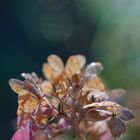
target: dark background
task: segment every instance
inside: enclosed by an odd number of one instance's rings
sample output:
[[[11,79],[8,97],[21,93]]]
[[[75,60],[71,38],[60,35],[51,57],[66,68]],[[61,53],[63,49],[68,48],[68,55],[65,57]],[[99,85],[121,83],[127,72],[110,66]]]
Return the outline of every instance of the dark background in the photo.
[[[134,110],[136,117],[136,125],[130,128],[127,134],[121,139],[125,140],[129,140],[133,139],[140,140],[139,131],[140,124],[139,121],[140,116],[139,112],[140,102],[139,104],[140,94],[139,95],[140,87],[140,73],[139,75],[140,67],[140,12],[139,8],[140,4],[139,0],[130,1],[132,0],[117,1],[107,0],[108,1],[88,0],[89,1],[81,0],[29,0],[20,1],[18,0],[4,0],[0,2],[0,140],[9,140],[13,134],[16,115],[17,103],[17,95],[12,92],[8,84],[8,80],[11,78],[21,78],[20,75],[23,72],[36,72],[39,76],[43,77],[42,72],[42,63],[46,61],[47,56],[54,53],[60,55],[65,62],[70,55],[77,54],[83,54],[87,57],[88,63],[92,61],[101,61],[105,67],[102,76],[108,88],[116,88],[120,87],[124,88],[128,91],[128,95],[124,101],[123,104],[128,106]]]

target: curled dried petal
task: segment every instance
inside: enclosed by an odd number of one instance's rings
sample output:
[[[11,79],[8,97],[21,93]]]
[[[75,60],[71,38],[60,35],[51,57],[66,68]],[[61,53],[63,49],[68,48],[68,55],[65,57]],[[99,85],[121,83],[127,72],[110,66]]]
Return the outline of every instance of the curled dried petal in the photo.
[[[118,104],[113,102],[103,101],[104,102],[96,103],[92,103],[84,106],[83,109],[87,109],[92,108],[101,109],[105,110],[110,111],[114,114],[112,115],[118,115],[122,112],[123,108],[122,106]]]

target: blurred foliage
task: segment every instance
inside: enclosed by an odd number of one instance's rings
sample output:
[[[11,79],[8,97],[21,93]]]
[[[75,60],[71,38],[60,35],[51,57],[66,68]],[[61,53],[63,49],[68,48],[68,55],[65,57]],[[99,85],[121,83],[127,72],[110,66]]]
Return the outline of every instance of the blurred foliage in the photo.
[[[129,104],[131,101],[132,107],[137,114],[138,110],[133,105],[138,96],[140,96],[139,91],[140,76],[139,72],[140,68],[140,29],[139,31],[140,23],[140,0],[100,0],[76,0],[78,1],[70,0],[26,0],[22,1],[16,0],[11,1],[9,0],[2,0],[0,3],[0,20],[1,18],[0,27],[0,81],[0,113],[0,134],[1,139],[9,140],[13,132],[13,121],[16,116],[16,110],[17,104],[16,97],[10,89],[7,81],[12,77],[19,78],[21,72],[30,72],[34,71],[42,76],[40,69],[42,64],[46,59],[49,54],[55,53],[60,55],[65,60],[70,55],[78,53],[82,53],[88,57],[88,63],[92,60],[103,62],[105,68],[102,76],[103,76],[109,88],[115,88],[120,87],[125,88],[129,91],[128,98],[124,104]],[[139,132],[139,126],[133,128],[125,139],[128,140],[133,139],[137,140],[140,139]],[[136,98],[131,100],[134,94]]]

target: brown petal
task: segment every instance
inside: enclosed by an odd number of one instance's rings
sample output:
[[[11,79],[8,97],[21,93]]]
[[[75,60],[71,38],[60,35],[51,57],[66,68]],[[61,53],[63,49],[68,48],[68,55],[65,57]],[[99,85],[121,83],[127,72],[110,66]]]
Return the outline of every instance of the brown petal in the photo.
[[[23,82],[17,79],[10,79],[9,82],[9,84],[13,91],[17,93],[19,95],[23,95],[27,94],[27,90],[26,92],[23,88]]]
[[[84,96],[81,95],[78,99],[78,101],[82,106],[86,105],[88,101],[87,100],[86,96],[82,95]]]
[[[40,88],[34,84],[27,80],[26,80],[24,81],[23,82],[23,89],[27,91],[27,92],[32,94],[33,96],[37,97],[41,97],[42,95]]]

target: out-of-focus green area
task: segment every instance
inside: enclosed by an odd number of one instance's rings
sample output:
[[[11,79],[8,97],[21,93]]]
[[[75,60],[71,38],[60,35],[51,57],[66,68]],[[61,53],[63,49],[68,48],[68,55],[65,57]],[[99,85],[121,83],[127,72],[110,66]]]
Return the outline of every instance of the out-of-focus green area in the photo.
[[[139,75],[140,67],[140,0],[70,0],[26,0],[22,1],[16,0],[2,0],[0,3],[0,76],[0,139],[9,140],[13,134],[16,115],[17,101],[17,96],[11,90],[8,84],[8,80],[13,77],[20,78],[20,73],[25,72],[30,72],[34,71],[42,77],[42,72],[41,70],[42,64],[46,59],[49,54],[55,53],[61,56],[64,61],[71,55],[79,53],[83,54],[87,57],[88,62],[95,61],[101,61],[105,67],[102,76],[108,88],[116,88],[121,87],[128,90],[127,98],[123,103],[134,110],[136,117],[136,125],[132,127],[122,139],[129,140],[139,140],[140,138],[139,134],[140,128],[140,109],[140,92],[140,73]]]

